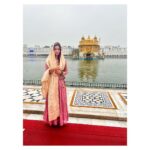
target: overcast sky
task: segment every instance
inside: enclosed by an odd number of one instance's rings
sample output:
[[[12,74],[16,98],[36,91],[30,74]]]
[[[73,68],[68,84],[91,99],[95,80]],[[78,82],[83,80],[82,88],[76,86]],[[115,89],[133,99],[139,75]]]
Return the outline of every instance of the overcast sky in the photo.
[[[83,34],[86,38],[89,34],[93,38],[95,35],[101,39],[101,46],[108,45],[119,45],[125,47],[127,46],[127,9],[126,5],[24,5],[23,22],[23,35],[24,41],[23,43],[29,46],[40,45],[40,46],[51,45],[56,41],[60,42],[63,45],[68,45],[78,47],[79,41]]]

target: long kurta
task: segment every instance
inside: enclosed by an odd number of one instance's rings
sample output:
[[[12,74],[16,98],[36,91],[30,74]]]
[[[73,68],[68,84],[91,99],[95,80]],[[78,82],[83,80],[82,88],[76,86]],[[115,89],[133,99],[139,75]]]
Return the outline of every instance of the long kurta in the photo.
[[[59,116],[54,120],[49,121],[48,116],[51,115],[48,110],[48,95],[47,95],[45,104],[45,108],[43,116],[43,120],[51,126],[53,125],[62,126],[68,122],[68,113],[67,98],[66,87],[64,79],[58,79],[58,87],[59,103]],[[45,64],[45,70],[49,69],[48,68],[47,64]],[[64,71],[67,71],[67,67],[65,65]]]

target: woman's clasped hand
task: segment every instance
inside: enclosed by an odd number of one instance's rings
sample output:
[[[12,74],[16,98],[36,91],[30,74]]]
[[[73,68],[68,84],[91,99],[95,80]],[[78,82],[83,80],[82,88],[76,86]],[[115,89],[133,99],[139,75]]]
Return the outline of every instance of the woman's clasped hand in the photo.
[[[58,65],[57,67],[49,69],[49,72],[50,74],[54,72],[58,75],[60,79],[64,79],[65,78],[63,74],[63,72]]]

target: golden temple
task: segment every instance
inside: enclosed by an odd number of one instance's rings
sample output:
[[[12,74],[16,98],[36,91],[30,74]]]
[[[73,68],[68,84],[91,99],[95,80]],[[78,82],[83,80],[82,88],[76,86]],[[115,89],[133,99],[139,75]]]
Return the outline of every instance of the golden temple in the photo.
[[[79,57],[82,58],[95,58],[100,56],[100,42],[95,35],[94,39],[93,37],[92,39],[89,35],[86,39],[84,36],[83,36],[80,41],[79,44]]]

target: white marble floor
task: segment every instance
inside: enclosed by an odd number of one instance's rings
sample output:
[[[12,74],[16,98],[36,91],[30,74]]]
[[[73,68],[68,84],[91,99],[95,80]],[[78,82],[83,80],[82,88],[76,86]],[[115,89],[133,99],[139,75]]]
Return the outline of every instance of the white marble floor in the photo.
[[[75,89],[79,89],[80,91],[80,88],[68,87],[67,88],[67,96],[69,113],[71,114],[75,114],[77,116],[75,117],[69,117],[69,123],[73,123],[86,124],[95,125],[110,126],[123,127],[127,127],[127,122],[125,121],[120,121],[116,119],[114,120],[106,119],[108,117],[114,117],[123,118],[127,118],[127,104],[124,103],[118,93],[126,93],[126,90],[122,90],[106,89],[97,89],[81,88],[82,90],[98,91],[105,92],[109,92],[113,100],[117,107],[117,109],[111,109],[95,108],[77,107],[73,107],[70,105],[73,95]],[[23,107],[24,110],[35,111],[37,110],[43,112],[44,108],[44,103],[42,99],[40,104],[38,101],[35,105],[34,101],[33,103],[30,103],[30,99],[28,103],[28,101],[24,102]],[[24,112],[23,117],[24,119],[41,120],[42,120],[43,115],[40,113],[41,114],[37,114],[29,112],[28,113]],[[106,117],[105,120],[101,119],[95,119],[91,117],[90,119],[89,117],[83,118],[79,117],[80,114],[85,115],[83,114],[87,115],[89,114],[97,116],[106,116]],[[27,88],[40,89],[40,86],[24,86],[24,88]]]
[[[121,127],[125,127],[126,129],[127,125],[127,122],[125,121],[121,121],[107,120],[95,119],[87,118],[83,118],[69,117],[69,121],[67,122],[71,123],[84,124],[95,125],[108,126]],[[24,119],[35,120],[43,120],[43,115],[39,114],[25,114],[24,112],[23,117]]]

